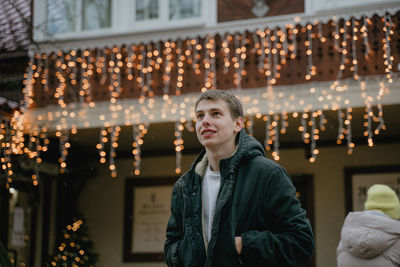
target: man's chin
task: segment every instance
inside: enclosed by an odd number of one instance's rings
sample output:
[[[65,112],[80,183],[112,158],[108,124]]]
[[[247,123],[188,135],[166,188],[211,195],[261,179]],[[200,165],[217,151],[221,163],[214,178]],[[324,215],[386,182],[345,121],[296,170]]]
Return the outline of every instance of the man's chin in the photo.
[[[210,148],[215,146],[216,145],[214,141],[212,140],[204,140],[200,143],[206,148]]]

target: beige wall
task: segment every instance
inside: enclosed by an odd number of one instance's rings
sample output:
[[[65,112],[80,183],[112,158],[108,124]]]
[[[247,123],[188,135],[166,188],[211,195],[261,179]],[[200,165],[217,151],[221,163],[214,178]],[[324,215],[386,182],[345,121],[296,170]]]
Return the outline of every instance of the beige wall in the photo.
[[[304,149],[282,149],[280,163],[292,174],[314,174],[314,182],[315,230],[317,251],[316,260],[318,267],[331,267],[336,266],[336,247],[339,240],[340,231],[345,215],[344,176],[344,167],[351,167],[387,165],[400,165],[400,144],[389,144],[385,145],[376,145],[372,148],[365,146],[356,147],[352,156],[348,156],[344,147],[334,147],[320,148],[320,154],[315,164],[307,163],[304,158]],[[162,263],[122,263],[123,227],[124,179],[131,176],[132,160],[121,160],[117,161],[118,178],[110,178],[108,166],[101,167],[98,171],[98,177],[91,179],[83,190],[79,204],[81,212],[86,216],[90,236],[94,242],[94,249],[100,255],[97,267],[141,266],[156,267],[166,265]],[[175,157],[150,157],[143,160],[141,177],[168,176],[174,175],[175,163]],[[184,170],[188,168],[194,156],[185,157],[182,165]]]

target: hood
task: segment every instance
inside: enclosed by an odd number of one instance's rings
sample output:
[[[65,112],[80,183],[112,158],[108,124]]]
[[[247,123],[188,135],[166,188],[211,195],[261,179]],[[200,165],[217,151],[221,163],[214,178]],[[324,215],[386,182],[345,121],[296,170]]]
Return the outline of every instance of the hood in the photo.
[[[341,241],[344,248],[346,250],[351,254],[357,257],[367,259],[375,257],[381,254],[389,248],[395,242],[400,238],[400,221],[393,220],[393,219],[378,215],[369,213],[364,211],[365,212],[350,212],[346,218],[341,233]]]

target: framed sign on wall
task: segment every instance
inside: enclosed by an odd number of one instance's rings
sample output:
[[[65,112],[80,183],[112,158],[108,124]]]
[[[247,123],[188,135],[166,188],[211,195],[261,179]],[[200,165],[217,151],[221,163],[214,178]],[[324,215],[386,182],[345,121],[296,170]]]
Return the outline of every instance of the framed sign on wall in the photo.
[[[367,198],[367,192],[370,187],[375,184],[384,184],[389,186],[396,191],[400,199],[400,165],[394,165],[390,166],[377,166],[367,167],[345,168],[345,183],[346,205],[346,212],[355,211],[360,211],[364,210],[364,204]]]
[[[127,178],[125,181],[125,200],[124,227],[123,262],[145,262],[149,261],[154,262],[164,260],[164,245],[166,238],[166,228],[170,213],[170,203],[173,185],[177,178],[173,177],[167,178]]]

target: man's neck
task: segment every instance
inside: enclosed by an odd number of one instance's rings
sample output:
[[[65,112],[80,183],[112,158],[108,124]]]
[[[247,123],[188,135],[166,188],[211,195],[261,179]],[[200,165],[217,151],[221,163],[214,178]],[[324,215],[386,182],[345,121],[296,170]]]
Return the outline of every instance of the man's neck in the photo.
[[[234,152],[236,148],[236,146],[234,143],[233,145],[228,147],[229,148],[220,148],[216,150],[213,150],[209,148],[206,148],[206,154],[210,167],[212,171],[220,172],[219,164],[222,159],[230,157]]]

